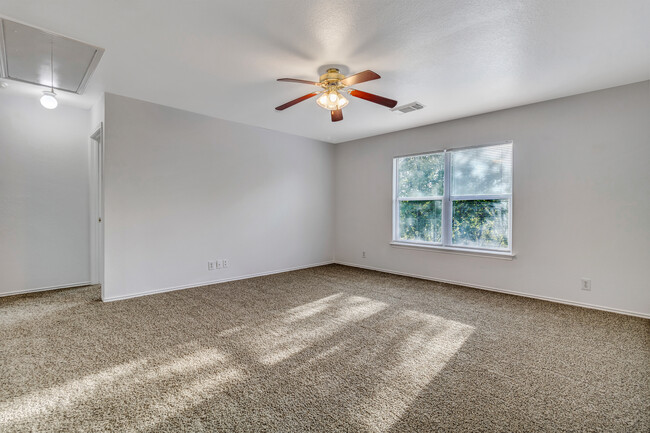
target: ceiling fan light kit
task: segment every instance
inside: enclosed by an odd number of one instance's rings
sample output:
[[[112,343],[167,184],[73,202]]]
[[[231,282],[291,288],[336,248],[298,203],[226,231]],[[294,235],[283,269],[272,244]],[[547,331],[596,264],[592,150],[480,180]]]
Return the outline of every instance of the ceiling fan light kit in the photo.
[[[328,110],[337,110],[341,109],[346,106],[349,102],[345,97],[335,90],[330,91],[322,93],[320,97],[317,100],[318,105]]]
[[[314,85],[324,88],[323,90],[306,95],[288,102],[275,108],[276,110],[281,111],[316,95],[320,95],[316,101],[318,105],[330,111],[332,123],[343,120],[342,110],[349,102],[341,92],[345,92],[352,96],[382,105],[392,109],[397,105],[397,101],[387,98],[350,88],[349,86],[381,78],[375,72],[368,70],[347,77],[340,73],[339,69],[335,68],[329,68],[326,73],[320,76],[319,82],[288,78],[284,78],[278,79],[278,81],[291,82]]]

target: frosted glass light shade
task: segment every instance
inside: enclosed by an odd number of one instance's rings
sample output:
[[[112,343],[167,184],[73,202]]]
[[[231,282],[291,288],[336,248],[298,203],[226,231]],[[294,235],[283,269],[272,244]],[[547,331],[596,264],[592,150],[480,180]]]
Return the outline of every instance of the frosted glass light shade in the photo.
[[[44,91],[43,94],[40,99],[40,102],[43,107],[47,109],[54,109],[58,106],[58,102],[56,96],[53,92]]]
[[[338,92],[334,90],[327,92],[323,93],[316,101],[318,105],[328,110],[338,110],[344,107],[348,104],[348,100],[342,95]]]

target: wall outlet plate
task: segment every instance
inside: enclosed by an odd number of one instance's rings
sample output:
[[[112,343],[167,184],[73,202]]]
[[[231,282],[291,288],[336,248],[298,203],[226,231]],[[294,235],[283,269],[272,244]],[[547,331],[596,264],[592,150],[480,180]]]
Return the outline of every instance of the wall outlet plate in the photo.
[[[217,260],[216,263],[216,269],[221,269],[222,267],[222,262],[221,260]]]
[[[229,260],[227,259],[223,259],[222,262],[222,267],[224,268],[228,268],[229,266]]]
[[[216,263],[213,261],[208,261],[208,270],[214,270],[216,267]]]
[[[586,291],[591,291],[591,280],[589,279],[584,278],[582,279],[581,280],[581,290]]]

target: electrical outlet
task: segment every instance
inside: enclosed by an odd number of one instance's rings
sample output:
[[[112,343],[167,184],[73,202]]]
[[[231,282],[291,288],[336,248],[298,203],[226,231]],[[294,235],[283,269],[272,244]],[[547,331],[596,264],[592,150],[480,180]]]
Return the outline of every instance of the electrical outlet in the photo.
[[[362,251],[362,258],[366,258],[366,252],[364,251]]]
[[[223,259],[222,262],[222,267],[224,268],[228,268],[229,266],[229,260],[227,259]]]
[[[581,278],[581,290],[586,291],[591,291],[591,281],[592,280],[583,278],[582,280]]]
[[[208,261],[208,270],[214,270],[216,266],[215,262],[211,261]]]
[[[216,269],[221,269],[222,267],[222,262],[221,260],[217,260],[216,263]]]

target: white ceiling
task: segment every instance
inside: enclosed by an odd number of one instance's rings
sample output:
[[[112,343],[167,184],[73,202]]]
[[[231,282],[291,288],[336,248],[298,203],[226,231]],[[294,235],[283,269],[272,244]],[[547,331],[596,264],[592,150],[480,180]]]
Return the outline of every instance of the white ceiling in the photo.
[[[89,107],[106,91],[234,121],[331,142],[339,142],[649,79],[650,75],[650,0],[391,0],[387,1],[371,0],[240,0],[234,1],[188,0],[0,0],[0,15],[107,49],[85,95],[65,95],[61,102]],[[273,107],[316,90],[309,85],[275,82],[276,78],[287,77],[316,80],[320,66],[327,64],[344,64],[352,74],[369,68],[383,76],[380,80],[359,84],[356,88],[398,100],[400,105],[414,101],[422,102],[426,109],[403,115],[354,97],[343,111],[345,120],[332,124],[329,114],[311,99],[279,113]],[[24,92],[40,90],[9,83]]]

